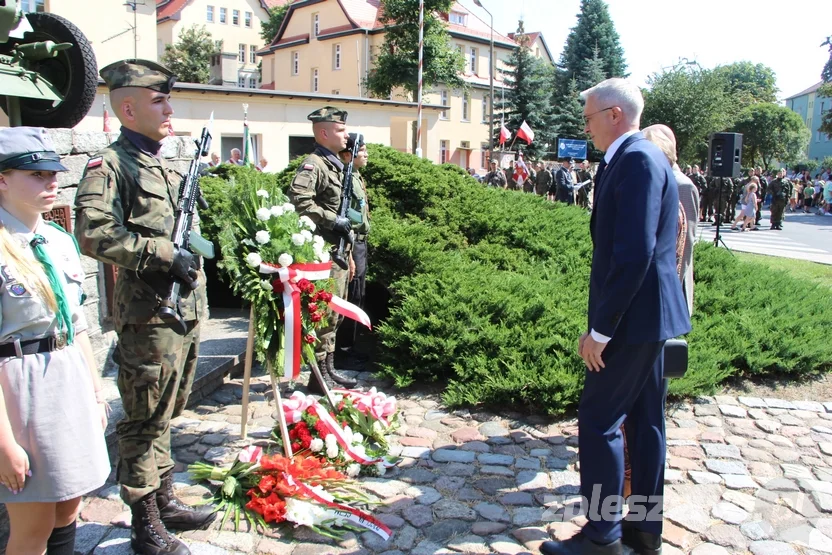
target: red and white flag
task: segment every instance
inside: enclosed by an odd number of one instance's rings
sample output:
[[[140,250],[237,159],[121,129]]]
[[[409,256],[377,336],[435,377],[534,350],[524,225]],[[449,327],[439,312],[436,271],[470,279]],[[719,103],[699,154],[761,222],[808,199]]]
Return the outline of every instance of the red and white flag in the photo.
[[[524,161],[522,152],[520,152],[517,162],[515,164],[513,177],[518,186],[522,186],[523,182],[528,179],[529,175],[528,169]]]
[[[111,132],[111,129],[110,116],[106,106],[106,103],[104,103],[103,124],[103,131],[106,132]]]
[[[529,144],[533,143],[534,137],[534,133],[524,119],[517,133],[517,137],[523,139]]]
[[[507,140],[511,137],[511,133],[505,125],[504,116],[503,116],[501,124],[500,135],[499,142],[500,146],[504,145]]]

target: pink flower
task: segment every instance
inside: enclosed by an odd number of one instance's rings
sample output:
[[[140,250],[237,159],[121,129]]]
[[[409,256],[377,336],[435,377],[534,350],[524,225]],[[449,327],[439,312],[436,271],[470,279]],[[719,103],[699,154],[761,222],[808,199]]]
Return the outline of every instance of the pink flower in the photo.
[[[301,421],[303,415],[309,407],[313,405],[315,401],[312,397],[308,397],[299,391],[295,391],[289,399],[283,401],[283,409],[288,423],[293,424]]]
[[[240,462],[258,464],[263,454],[263,449],[258,446],[252,445],[244,449],[239,453],[238,459]]]

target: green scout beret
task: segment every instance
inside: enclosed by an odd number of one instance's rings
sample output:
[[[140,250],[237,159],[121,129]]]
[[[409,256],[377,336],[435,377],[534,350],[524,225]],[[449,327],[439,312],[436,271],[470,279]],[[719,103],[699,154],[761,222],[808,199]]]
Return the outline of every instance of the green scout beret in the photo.
[[[348,113],[331,106],[327,106],[315,111],[308,115],[308,119],[314,123],[329,122],[346,123]]]
[[[15,169],[33,171],[67,171],[66,167],[61,164],[60,157],[55,151],[53,144],[47,135],[45,129],[36,127],[15,127],[7,128],[0,128],[0,171]]]
[[[100,75],[107,85],[110,91],[126,87],[134,87],[147,88],[162,93],[169,94],[177,78],[169,69],[153,61],[138,59],[128,59],[112,63],[100,70]]]

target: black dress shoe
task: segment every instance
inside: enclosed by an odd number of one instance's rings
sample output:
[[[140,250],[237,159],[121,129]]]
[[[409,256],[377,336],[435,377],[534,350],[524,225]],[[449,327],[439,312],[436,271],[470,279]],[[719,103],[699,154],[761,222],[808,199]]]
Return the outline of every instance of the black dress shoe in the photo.
[[[590,540],[582,533],[579,533],[574,536],[564,541],[548,541],[543,543],[540,548],[541,554],[546,555],[623,555],[623,545],[620,539],[608,544],[598,544]]]
[[[650,533],[639,530],[632,526],[623,525],[622,528],[622,543],[635,551],[636,555],[661,555],[662,549],[662,539],[660,535]]]

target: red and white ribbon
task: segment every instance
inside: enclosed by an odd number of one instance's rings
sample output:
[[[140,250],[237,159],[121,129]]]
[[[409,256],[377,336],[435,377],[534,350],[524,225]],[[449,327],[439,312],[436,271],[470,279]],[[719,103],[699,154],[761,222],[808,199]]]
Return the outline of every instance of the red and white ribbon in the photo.
[[[317,415],[326,428],[328,432],[334,434],[337,442],[349,457],[353,460],[362,465],[369,465],[379,463],[385,463],[384,459],[380,458],[374,459],[370,459],[355,452],[352,446],[345,436],[342,428],[335,419],[331,416],[327,410],[316,401],[314,406],[316,410]]]
[[[332,262],[303,264],[294,264],[287,267],[276,266],[265,262],[260,264],[259,271],[263,274],[277,274],[283,286],[283,298],[285,323],[284,328],[284,346],[285,350],[284,373],[284,378],[295,380],[299,377],[302,354],[302,317],[300,301],[301,292],[297,285],[297,280],[306,279],[310,281],[317,281],[330,278]],[[371,329],[371,323],[367,314],[357,306],[345,300],[333,295],[328,305],[331,310],[344,316],[357,321]]]
[[[295,481],[291,475],[284,473],[284,477],[289,485],[295,485],[305,495],[321,504],[333,509],[333,517],[340,518],[346,520],[363,527],[377,534],[386,541],[390,538],[392,532],[386,525],[379,521],[369,514],[359,510],[337,502],[333,496],[321,489],[316,490],[304,483],[299,481]]]

